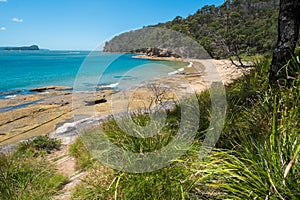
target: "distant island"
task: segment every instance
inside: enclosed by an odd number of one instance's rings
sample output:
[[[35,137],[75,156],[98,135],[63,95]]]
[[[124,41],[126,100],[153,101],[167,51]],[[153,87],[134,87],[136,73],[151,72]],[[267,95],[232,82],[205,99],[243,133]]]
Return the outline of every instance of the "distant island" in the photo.
[[[32,45],[30,46],[15,47],[0,47],[0,50],[9,50],[7,51],[16,50],[23,50],[21,51],[26,50],[40,50],[38,46],[36,45]]]

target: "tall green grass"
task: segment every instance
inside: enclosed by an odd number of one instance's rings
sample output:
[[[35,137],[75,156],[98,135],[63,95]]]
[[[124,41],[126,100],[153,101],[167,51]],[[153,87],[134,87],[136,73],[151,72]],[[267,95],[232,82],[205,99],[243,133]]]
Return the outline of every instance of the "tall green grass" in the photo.
[[[204,161],[195,163],[194,169],[199,176],[197,183],[201,184],[205,183],[207,187],[223,189],[220,198],[241,199],[300,199],[300,164],[299,160],[300,146],[300,84],[300,78],[299,73],[294,73],[295,79],[285,87],[281,86],[272,89],[265,84],[267,82],[266,73],[258,73],[257,76],[250,75],[247,81],[257,81],[261,87],[255,87],[255,92],[246,98],[247,94],[239,95],[231,93],[235,99],[241,96],[242,100],[237,105],[232,104],[224,135],[229,137],[231,141],[226,141],[227,145],[221,142],[220,146],[227,147],[231,146],[231,150],[221,150],[215,151]],[[243,91],[244,84],[231,86],[236,90]],[[259,69],[263,71],[270,65],[264,62]],[[293,62],[294,68],[299,67],[299,63]]]
[[[79,185],[73,195],[73,199],[177,199],[186,197],[186,190],[190,187],[189,180],[192,175],[186,162],[198,159],[198,153],[195,149],[191,149],[181,157],[182,159],[172,162],[162,169],[152,172],[138,174],[132,173],[125,173],[115,170],[108,170],[98,162],[90,169],[91,175],[86,178],[81,185]],[[149,152],[154,152],[162,148],[167,145],[173,140],[177,133],[180,125],[181,115],[181,109],[179,105],[174,110],[168,111],[165,126],[160,129],[159,133],[152,137],[143,137],[143,134],[138,137],[128,134],[113,120],[108,121],[103,124],[101,128],[112,143],[125,150],[130,152],[143,154]],[[209,125],[209,109],[210,105],[209,92],[204,92],[199,99],[199,108],[201,113],[198,133],[195,134],[197,144],[200,139]],[[135,113],[132,120],[141,127],[148,125],[150,119],[147,114]],[[87,131],[86,135],[79,139],[87,142],[87,139],[91,143],[96,140],[99,133],[98,127],[96,129]],[[121,123],[125,126],[128,119],[122,119]],[[72,152],[79,148],[73,145]],[[131,127],[127,127],[129,131]]]
[[[81,169],[88,169],[90,168],[94,165],[95,161],[88,150],[87,149],[85,145],[84,145],[82,140],[78,139],[74,144],[72,144],[69,150],[70,154],[75,158],[76,158],[76,167],[78,170]]]
[[[35,200],[50,199],[53,195],[57,194],[62,187],[67,181],[65,177],[57,173],[55,169],[46,158],[45,155],[54,149],[58,148],[60,144],[59,140],[52,139],[46,136],[41,136],[29,141],[20,143],[17,147],[15,152],[7,154],[0,155],[0,199],[7,200]]]

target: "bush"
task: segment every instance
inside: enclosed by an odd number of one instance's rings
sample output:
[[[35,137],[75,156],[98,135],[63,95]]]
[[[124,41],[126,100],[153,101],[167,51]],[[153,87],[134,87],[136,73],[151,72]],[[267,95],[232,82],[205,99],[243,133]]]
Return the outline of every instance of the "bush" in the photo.
[[[38,136],[31,140],[29,140],[19,143],[16,148],[17,153],[23,154],[40,155],[44,153],[50,154],[51,152],[55,150],[59,150],[61,146],[61,141],[57,139],[53,138],[50,138],[50,137],[46,135],[47,136]]]

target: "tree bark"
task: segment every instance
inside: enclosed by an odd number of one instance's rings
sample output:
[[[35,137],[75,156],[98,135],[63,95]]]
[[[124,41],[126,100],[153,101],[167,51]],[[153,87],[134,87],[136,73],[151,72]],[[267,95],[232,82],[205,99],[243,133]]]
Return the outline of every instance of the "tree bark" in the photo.
[[[270,69],[270,75],[269,79],[272,84],[276,83],[280,79],[287,79],[287,77],[284,70],[280,70],[287,62],[287,61],[291,59],[294,52],[299,35],[300,15],[300,0],[280,0],[280,12],[278,20],[278,35],[277,44],[275,49],[273,53],[273,57]]]

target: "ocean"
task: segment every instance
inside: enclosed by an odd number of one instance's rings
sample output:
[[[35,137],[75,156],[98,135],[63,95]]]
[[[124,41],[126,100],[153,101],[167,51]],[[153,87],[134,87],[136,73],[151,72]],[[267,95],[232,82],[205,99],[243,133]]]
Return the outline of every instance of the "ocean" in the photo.
[[[101,86],[121,89],[125,88],[126,83],[131,82],[142,82],[149,79],[167,75],[173,71],[186,66],[186,63],[165,61],[158,61],[132,58],[133,54],[111,54],[100,52],[78,51],[52,51],[43,50],[39,51],[0,51],[0,98],[9,98],[14,95],[30,93],[31,88],[53,85],[74,87],[79,90],[91,90]]]

